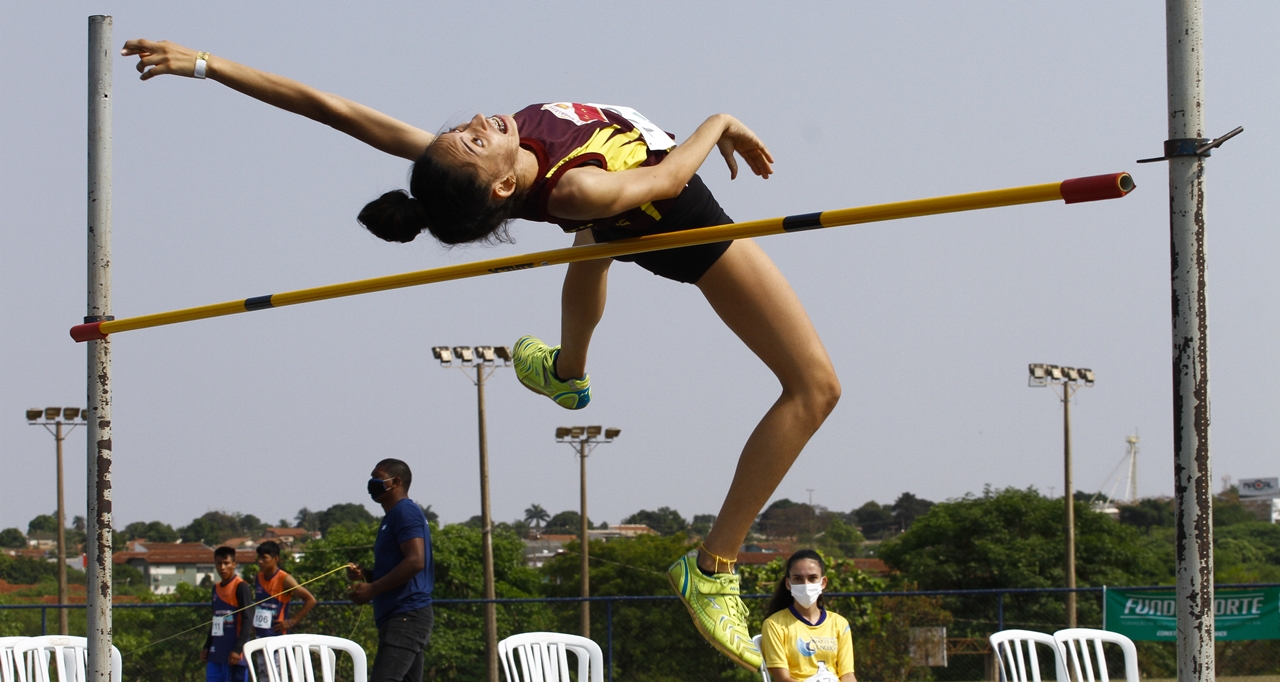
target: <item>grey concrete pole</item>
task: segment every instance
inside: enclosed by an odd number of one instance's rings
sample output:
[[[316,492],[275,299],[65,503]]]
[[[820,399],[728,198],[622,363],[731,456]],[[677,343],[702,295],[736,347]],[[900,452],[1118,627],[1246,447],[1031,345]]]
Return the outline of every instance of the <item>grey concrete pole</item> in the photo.
[[[1208,682],[1214,678],[1214,606],[1211,470],[1210,466],[1206,280],[1204,155],[1170,155],[1169,170],[1171,257],[1174,450],[1176,533],[1176,605],[1178,678],[1180,682]],[[1169,116],[1166,155],[1181,140],[1204,140],[1201,5],[1200,0],[1166,0],[1168,107]]]
[[[1065,503],[1064,526],[1065,541],[1064,562],[1066,588],[1076,588],[1075,553],[1074,495],[1070,411],[1072,388],[1071,383],[1063,382],[1064,452],[1064,499]],[[1065,600],[1066,628],[1075,628],[1077,623],[1076,612],[1076,592],[1066,592]]]
[[[58,601],[61,606],[68,603],[66,551],[63,461],[63,444],[64,438],[62,420],[55,421],[57,497],[57,519],[58,591]],[[68,612],[66,608],[58,608],[59,635],[69,635],[68,622]]]
[[[492,525],[489,492],[489,473],[487,443],[487,427],[484,396],[485,376],[485,363],[476,361],[476,382],[478,394],[478,418],[481,497],[481,510],[483,561],[483,581],[484,599],[496,599],[493,549],[492,540]],[[499,682],[496,613],[496,604],[489,602],[484,605],[487,664],[487,679],[491,682]]]
[[[87,439],[88,493],[87,666],[91,682],[109,682],[111,674],[112,602],[112,501],[111,478],[112,442],[110,364],[110,340],[90,341],[87,349],[88,435]],[[111,319],[110,310],[112,119],[112,16],[89,16],[88,85],[88,279],[86,323]]]

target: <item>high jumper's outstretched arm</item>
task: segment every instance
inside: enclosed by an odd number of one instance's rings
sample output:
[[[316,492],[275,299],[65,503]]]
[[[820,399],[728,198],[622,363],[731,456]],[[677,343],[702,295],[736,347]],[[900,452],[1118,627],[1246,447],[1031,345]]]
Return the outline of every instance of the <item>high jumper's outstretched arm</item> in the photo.
[[[285,77],[255,69],[221,57],[210,55],[206,61],[206,77],[260,101],[330,126],[384,152],[413,161],[417,159],[434,138],[432,134],[361,104]],[[143,81],[165,74],[194,77],[198,52],[172,42],[135,39],[126,42],[121,52],[122,56],[139,56],[137,68]]]

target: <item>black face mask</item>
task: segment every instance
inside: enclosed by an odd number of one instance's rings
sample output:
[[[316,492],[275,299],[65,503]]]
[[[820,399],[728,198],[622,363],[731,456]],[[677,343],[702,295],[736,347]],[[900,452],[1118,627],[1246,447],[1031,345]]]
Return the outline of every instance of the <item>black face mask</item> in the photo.
[[[375,502],[387,492],[386,480],[374,478],[371,478],[366,485],[370,496]]]

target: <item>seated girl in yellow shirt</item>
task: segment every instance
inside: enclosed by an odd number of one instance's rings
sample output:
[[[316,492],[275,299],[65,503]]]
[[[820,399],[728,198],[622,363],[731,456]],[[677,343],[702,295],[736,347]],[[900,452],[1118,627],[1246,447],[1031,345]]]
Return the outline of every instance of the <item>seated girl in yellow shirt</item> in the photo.
[[[785,572],[768,607],[762,629],[761,647],[765,663],[774,682],[855,682],[853,645],[849,622],[841,616],[827,611],[821,593],[827,586],[824,561],[814,550],[798,550],[788,559]]]

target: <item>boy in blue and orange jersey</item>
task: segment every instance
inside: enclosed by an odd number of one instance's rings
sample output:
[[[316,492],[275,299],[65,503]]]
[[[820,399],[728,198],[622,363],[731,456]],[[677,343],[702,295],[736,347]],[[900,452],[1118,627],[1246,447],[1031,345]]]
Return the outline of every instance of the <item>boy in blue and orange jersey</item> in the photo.
[[[259,571],[255,581],[254,600],[257,604],[252,614],[252,624],[255,635],[260,638],[286,634],[303,619],[316,603],[314,595],[289,574],[279,568],[280,560],[280,544],[270,540],[260,544],[256,549]],[[287,617],[288,606],[295,595],[304,603],[292,617]],[[265,670],[259,665],[258,674],[259,679],[267,679]],[[263,662],[255,659],[255,665]]]
[[[245,614],[235,612],[251,603],[252,591],[248,583],[237,575],[235,549],[224,546],[216,549],[214,553],[215,565],[220,581],[213,586],[212,605],[214,617],[211,630],[200,653],[200,660],[206,663],[206,682],[245,682],[247,666],[243,656],[243,646],[249,640],[252,630]]]

